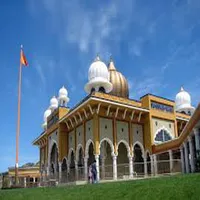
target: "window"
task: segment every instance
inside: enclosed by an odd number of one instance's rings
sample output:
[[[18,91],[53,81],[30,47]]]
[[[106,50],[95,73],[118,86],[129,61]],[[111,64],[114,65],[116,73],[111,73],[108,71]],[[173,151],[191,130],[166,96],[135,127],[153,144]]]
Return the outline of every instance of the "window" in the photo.
[[[168,132],[165,130],[163,129],[161,130],[156,134],[155,141],[157,143],[168,141],[172,139],[172,138]]]
[[[31,176],[29,180],[31,182],[33,182],[33,178]]]
[[[136,133],[139,134],[139,133],[138,129]]]
[[[123,132],[124,130],[122,127],[121,131]]]
[[[107,125],[105,125],[105,129],[107,129]]]
[[[155,123],[156,127],[158,124],[157,120]]]
[[[92,88],[91,91],[91,93],[95,92],[95,88]]]
[[[169,124],[169,128],[171,128],[171,124]]]
[[[79,131],[79,135],[80,137],[80,133]]]
[[[90,132],[90,127],[88,129]]]
[[[105,88],[104,87],[100,87],[99,90],[99,92],[105,93]]]

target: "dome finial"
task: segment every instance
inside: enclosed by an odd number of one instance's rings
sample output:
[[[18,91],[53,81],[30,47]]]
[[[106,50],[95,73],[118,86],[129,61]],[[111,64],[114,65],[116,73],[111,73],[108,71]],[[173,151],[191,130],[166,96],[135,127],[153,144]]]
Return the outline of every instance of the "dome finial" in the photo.
[[[98,52],[94,61],[100,61],[100,57]]]
[[[110,61],[108,67],[109,71],[116,71],[116,68],[115,68],[112,56],[110,56]]]
[[[180,90],[181,92],[185,90],[184,89],[182,85]]]
[[[110,62],[113,62],[112,54],[110,54]]]

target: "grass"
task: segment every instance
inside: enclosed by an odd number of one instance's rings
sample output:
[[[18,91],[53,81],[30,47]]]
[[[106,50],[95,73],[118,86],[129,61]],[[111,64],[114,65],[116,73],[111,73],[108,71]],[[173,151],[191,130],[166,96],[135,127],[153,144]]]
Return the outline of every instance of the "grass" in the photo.
[[[96,200],[101,199],[106,200],[131,199],[138,199],[157,200],[161,199],[163,200],[168,199],[172,200],[181,199],[181,200],[186,199],[200,199],[200,174],[190,174],[188,175],[182,175],[170,177],[158,178],[143,180],[120,182],[116,182],[100,184],[91,185],[75,186],[62,187],[44,188],[39,188],[4,190],[0,190],[0,200],[22,200],[20,199],[29,200],[59,200],[63,199],[84,200]]]

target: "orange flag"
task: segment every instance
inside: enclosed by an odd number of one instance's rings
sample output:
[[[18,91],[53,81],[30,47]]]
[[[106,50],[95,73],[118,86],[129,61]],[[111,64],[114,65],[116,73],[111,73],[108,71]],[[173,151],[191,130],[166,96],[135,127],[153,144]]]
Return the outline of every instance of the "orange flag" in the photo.
[[[21,49],[20,61],[21,65],[28,66],[28,63],[22,48]]]

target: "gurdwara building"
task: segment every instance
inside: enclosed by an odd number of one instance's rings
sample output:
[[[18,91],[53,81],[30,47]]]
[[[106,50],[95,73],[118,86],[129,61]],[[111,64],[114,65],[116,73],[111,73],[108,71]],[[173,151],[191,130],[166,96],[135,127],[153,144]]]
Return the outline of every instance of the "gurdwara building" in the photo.
[[[196,171],[196,164],[200,142],[199,136],[200,132],[200,105],[195,108],[191,105],[191,98],[188,92],[181,88],[174,100],[172,100],[152,94],[147,94],[143,96],[138,100],[129,99],[129,87],[128,82],[124,75],[118,71],[114,64],[113,60],[110,60],[108,66],[97,56],[90,66],[88,73],[88,82],[85,86],[85,90],[88,95],[72,108],[66,107],[69,100],[67,91],[64,86],[59,90],[58,97],[53,96],[50,101],[50,105],[44,114],[43,132],[32,143],[38,146],[40,151],[40,172],[43,179],[53,178],[61,182],[87,179],[88,175],[88,167],[96,160],[97,172],[98,180],[107,179],[133,178],[140,176],[157,175],[163,173],[170,173],[183,172],[187,173]]]

